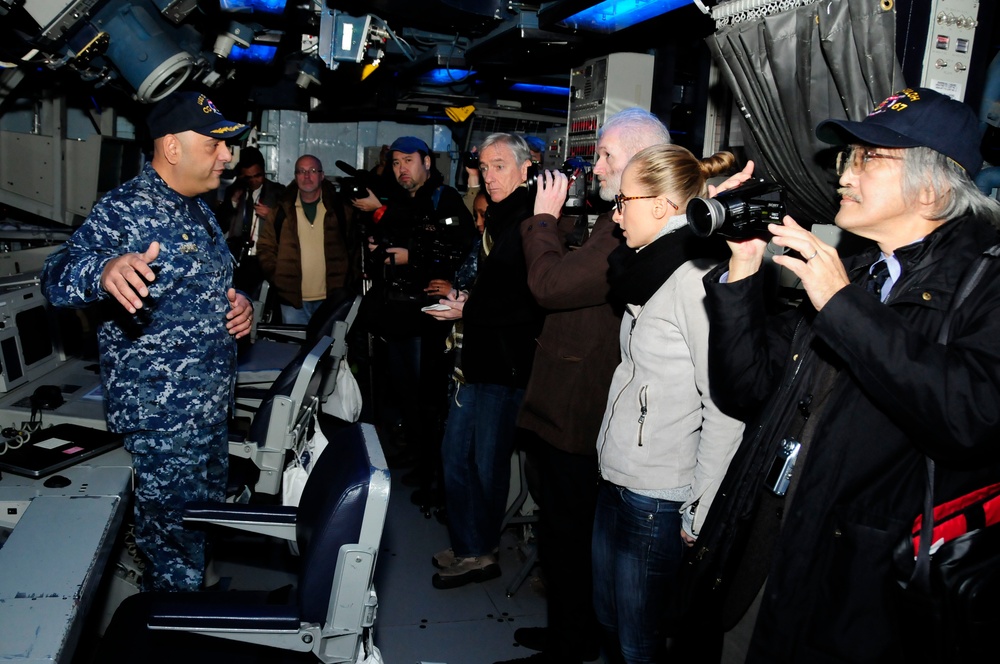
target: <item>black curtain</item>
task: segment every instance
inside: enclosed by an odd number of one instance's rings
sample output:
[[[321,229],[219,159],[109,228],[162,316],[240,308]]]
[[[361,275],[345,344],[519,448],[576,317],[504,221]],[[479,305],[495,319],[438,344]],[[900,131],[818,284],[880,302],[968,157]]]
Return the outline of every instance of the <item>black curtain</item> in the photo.
[[[755,175],[786,185],[789,208],[799,221],[831,224],[837,210],[833,166],[835,149],[817,140],[814,133],[815,125],[828,118],[861,120],[891,92],[906,87],[895,54],[895,19],[892,0],[826,0],[721,27],[706,40],[741,113],[748,155],[756,162]]]

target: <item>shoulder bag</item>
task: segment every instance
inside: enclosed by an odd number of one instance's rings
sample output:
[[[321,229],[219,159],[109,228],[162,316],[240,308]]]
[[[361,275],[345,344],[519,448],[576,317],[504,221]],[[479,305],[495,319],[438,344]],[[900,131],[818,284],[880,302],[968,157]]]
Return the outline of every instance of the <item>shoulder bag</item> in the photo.
[[[1000,652],[994,637],[1000,633],[1000,483],[978,488],[941,505],[934,505],[935,463],[928,456],[924,511],[915,518],[912,529],[894,550],[894,565],[896,572],[896,605],[901,633],[907,636],[900,645],[904,662],[1000,662]],[[947,344],[953,314],[981,280],[988,265],[1000,252],[998,244],[980,257],[958,291],[939,333],[938,343]]]

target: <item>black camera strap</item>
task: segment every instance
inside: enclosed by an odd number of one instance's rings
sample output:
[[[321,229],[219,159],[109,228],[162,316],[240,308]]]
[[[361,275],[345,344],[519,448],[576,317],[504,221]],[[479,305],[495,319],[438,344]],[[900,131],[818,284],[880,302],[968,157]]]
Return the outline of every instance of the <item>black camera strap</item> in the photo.
[[[789,485],[784,498],[786,502],[790,504],[806,461],[819,422],[833,390],[840,372],[838,368],[821,357],[817,357],[815,369],[812,378],[812,390],[797,405],[798,436],[796,439],[801,445]]]
[[[804,377],[813,387],[796,405],[796,413],[785,434],[801,443],[789,485],[784,496],[777,495],[762,483],[758,493],[756,504],[748,524],[748,533],[745,539],[747,547],[731,577],[733,582],[722,607],[722,620],[727,629],[736,624],[745,614],[766,581],[773,556],[774,547],[780,536],[786,505],[790,505],[816,428],[839,375],[839,369],[821,357],[816,357],[810,376]],[[780,441],[773,441],[772,446],[774,460],[780,445]],[[809,354],[815,351],[805,350]]]

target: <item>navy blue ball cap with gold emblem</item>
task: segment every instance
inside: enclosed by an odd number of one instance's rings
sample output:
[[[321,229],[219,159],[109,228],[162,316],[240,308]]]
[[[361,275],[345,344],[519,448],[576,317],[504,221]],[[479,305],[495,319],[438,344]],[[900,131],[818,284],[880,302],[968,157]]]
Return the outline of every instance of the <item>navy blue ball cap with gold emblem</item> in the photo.
[[[979,147],[981,141],[978,117],[969,106],[940,93],[926,88],[908,88],[893,94],[883,101],[862,121],[827,120],[817,125],[816,134],[821,141],[832,144],[859,143],[875,147],[898,148],[927,147],[944,155],[959,165],[972,177],[980,170],[983,160]]]
[[[156,139],[166,135],[192,131],[205,136],[227,141],[239,138],[249,129],[247,125],[227,120],[205,94],[196,92],[175,92],[158,102],[149,113],[147,123],[152,138]]]

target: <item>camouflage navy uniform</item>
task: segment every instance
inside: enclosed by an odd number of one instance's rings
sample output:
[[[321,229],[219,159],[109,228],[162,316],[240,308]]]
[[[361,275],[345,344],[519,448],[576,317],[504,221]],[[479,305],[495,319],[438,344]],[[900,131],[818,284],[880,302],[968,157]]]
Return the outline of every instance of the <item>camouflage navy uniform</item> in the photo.
[[[221,230],[205,202],[177,194],[148,163],[137,177],[106,195],[70,239],[46,260],[42,282],[46,297],[55,306],[79,307],[97,305],[101,320],[98,335],[101,353],[100,362],[109,430],[125,434],[125,446],[133,455],[136,480],[136,541],[150,562],[145,585],[153,589],[196,590],[201,586],[204,564],[204,534],[184,529],[179,515],[188,500],[223,500],[228,467],[226,418],[232,399],[236,367],[236,344],[226,328],[226,313],[231,309],[226,294],[232,283],[232,260]],[[149,265],[156,275],[142,309],[131,315],[100,286],[103,268],[112,259],[127,253],[146,251],[152,241],[160,242],[160,255]]]

